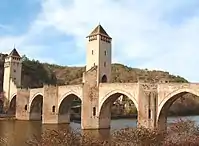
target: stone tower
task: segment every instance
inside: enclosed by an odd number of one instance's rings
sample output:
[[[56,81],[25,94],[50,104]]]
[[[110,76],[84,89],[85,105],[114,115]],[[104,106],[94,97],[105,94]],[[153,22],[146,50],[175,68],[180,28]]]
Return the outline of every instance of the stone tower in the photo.
[[[14,48],[9,55],[5,58],[4,69],[4,74],[3,87],[4,95],[8,101],[11,101],[12,95],[13,97],[12,93],[16,93],[17,88],[21,86],[21,77],[22,65],[22,61],[20,56],[16,49]]]
[[[98,25],[91,33],[88,37],[87,35],[88,40],[87,45],[87,54],[86,65],[86,71],[90,70],[93,66],[97,66],[97,84],[101,83],[102,82],[110,82],[111,76],[111,58],[112,60],[111,42],[112,38],[108,35],[101,25]]]
[[[87,38],[88,38],[87,49],[87,57],[86,70],[83,75],[83,88],[82,111],[81,115],[82,119],[81,124],[82,129],[93,129],[108,128],[106,127],[101,126],[102,121],[99,117],[99,83],[101,83],[110,82],[111,74],[111,40],[112,40],[106,32],[101,25],[98,25]]]

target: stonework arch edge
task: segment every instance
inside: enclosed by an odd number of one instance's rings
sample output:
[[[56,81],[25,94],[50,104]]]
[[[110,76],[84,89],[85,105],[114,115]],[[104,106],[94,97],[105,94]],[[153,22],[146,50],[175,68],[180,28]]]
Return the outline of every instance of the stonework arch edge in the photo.
[[[43,93],[37,92],[39,93],[35,93],[32,97],[30,97],[29,103],[29,107],[31,107],[31,105],[34,99],[38,96],[42,96],[43,98]]]
[[[158,108],[157,119],[158,121],[162,110],[167,103],[173,98],[177,95],[183,93],[190,93],[194,95],[199,96],[199,91],[193,90],[195,89],[185,88],[181,88],[183,89],[178,89],[166,95],[162,101],[158,104]]]
[[[58,105],[58,110],[60,106],[64,99],[70,96],[70,95],[74,95],[80,99],[82,102],[82,99],[81,94],[80,96],[77,92],[71,91],[70,91],[66,93],[61,96],[61,98],[59,98]]]
[[[11,96],[10,101],[16,96],[17,96],[17,93],[13,93]]]
[[[106,94],[99,102],[99,111],[101,111],[101,109],[105,101],[109,98],[111,97],[109,96],[111,96],[118,93],[119,94],[127,96],[128,98],[132,100],[138,112],[138,103],[136,99],[132,94],[122,90],[120,90],[116,89],[118,90],[113,90]]]

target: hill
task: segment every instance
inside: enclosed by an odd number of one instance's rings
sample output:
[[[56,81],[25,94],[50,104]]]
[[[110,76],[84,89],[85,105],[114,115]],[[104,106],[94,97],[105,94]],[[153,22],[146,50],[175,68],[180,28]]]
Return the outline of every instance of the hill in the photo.
[[[52,84],[65,85],[80,84],[82,81],[82,77],[84,70],[85,72],[85,67],[71,67],[55,65],[56,64],[40,63],[39,61],[35,60],[30,60],[25,56],[23,56],[22,77],[22,87],[25,88],[29,87],[30,88],[40,87],[44,84]],[[121,64],[113,64],[112,67],[112,77],[111,82],[118,82],[123,83],[136,82],[139,80],[138,79],[143,81],[152,83],[164,81],[169,82],[188,82],[187,80],[182,77],[169,74],[169,72],[159,71],[155,71],[157,70],[150,71],[146,69],[144,70],[136,68],[132,68]]]
[[[25,88],[34,88],[41,87],[45,84],[70,85],[77,84],[81,84],[83,72],[85,71],[85,67],[71,67],[55,65],[56,64],[41,63],[37,60],[29,60],[25,55],[21,58],[23,59],[22,74],[22,87]],[[151,71],[146,69],[145,70],[136,68],[132,68],[121,64],[112,64],[112,77],[111,82],[118,82],[123,83],[132,82],[136,82],[139,80],[138,79],[143,81],[146,82],[155,83],[164,81],[165,82],[173,82],[184,83],[188,82],[186,79],[180,76],[177,76],[169,74],[169,72],[155,70]],[[186,95],[186,96],[179,99],[171,106],[170,111],[170,115],[174,115],[198,114],[199,108],[199,101],[197,97],[198,96],[190,95]]]

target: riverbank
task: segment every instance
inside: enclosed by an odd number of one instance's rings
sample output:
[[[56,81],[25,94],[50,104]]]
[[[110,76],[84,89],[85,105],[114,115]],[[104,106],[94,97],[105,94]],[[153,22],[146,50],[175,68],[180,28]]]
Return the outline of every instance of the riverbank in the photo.
[[[131,114],[127,115],[112,115],[111,118],[112,120],[123,119],[137,119],[137,115],[135,114]],[[1,122],[3,120],[16,120],[16,117],[12,115],[0,114],[0,118]],[[173,117],[171,118],[176,117],[181,117],[194,116],[198,116],[198,114],[183,114],[179,115],[168,115],[168,117]],[[71,121],[81,121],[81,116],[79,115],[71,115]]]
[[[135,114],[132,114],[128,115],[111,115],[111,119],[113,120],[122,119],[137,119],[137,115]],[[81,121],[81,116],[79,115],[71,115],[71,121]]]
[[[3,120],[16,120],[16,117],[13,115],[4,114],[0,114],[0,118],[1,122]]]
[[[137,115],[135,114],[131,114],[127,115],[112,115],[111,118],[112,120],[123,119],[137,119]],[[182,114],[178,115],[169,115],[167,116],[172,118],[175,117],[182,117],[195,116],[199,116],[198,114]],[[80,121],[81,119],[80,115],[75,115],[71,116],[71,121]]]

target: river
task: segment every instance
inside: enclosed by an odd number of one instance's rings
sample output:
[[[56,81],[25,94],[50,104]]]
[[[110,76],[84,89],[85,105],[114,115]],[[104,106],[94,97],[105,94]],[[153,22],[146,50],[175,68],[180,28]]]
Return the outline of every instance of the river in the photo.
[[[42,126],[41,121],[17,121],[7,120],[4,120],[0,121],[0,137],[4,138],[7,142],[8,145],[6,146],[26,146],[25,141],[26,141],[32,137],[33,135],[40,136],[43,130],[44,131],[47,129],[56,129],[54,130],[61,128],[70,128],[81,131],[80,130],[80,124],[78,123],[71,122],[70,125],[65,124],[57,125],[43,125]],[[122,128],[129,127],[135,127],[136,125],[136,119],[119,119],[115,120],[112,120],[111,123],[111,130],[108,130],[104,132],[106,133],[105,135],[109,133],[114,130],[118,130]],[[180,117],[182,119],[189,119],[195,121],[198,125],[199,123],[199,116],[189,116],[185,117]],[[169,122],[167,123],[171,123],[178,119],[179,117],[169,117],[167,121]]]

